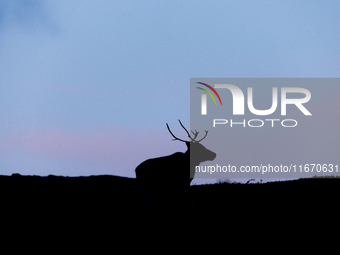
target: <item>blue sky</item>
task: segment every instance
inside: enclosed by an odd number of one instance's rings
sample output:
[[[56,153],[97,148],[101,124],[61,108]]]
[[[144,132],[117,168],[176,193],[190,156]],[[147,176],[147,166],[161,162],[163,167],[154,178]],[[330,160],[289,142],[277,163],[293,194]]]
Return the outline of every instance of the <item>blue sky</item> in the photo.
[[[169,123],[175,132],[181,132],[177,119],[189,126],[189,78],[200,77],[340,77],[340,1],[272,1],[155,1],[66,0],[50,1],[0,0],[0,165],[1,173],[6,175],[14,173],[45,175],[52,174],[68,176],[110,174],[134,177],[134,168],[145,159],[169,154],[187,149],[183,144],[172,141],[164,123]]]

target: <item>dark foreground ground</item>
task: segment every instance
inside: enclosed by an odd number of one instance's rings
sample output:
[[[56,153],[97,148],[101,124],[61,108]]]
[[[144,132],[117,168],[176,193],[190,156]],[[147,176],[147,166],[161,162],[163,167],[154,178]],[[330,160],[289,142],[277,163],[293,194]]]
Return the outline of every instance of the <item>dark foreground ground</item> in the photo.
[[[141,240],[148,246],[155,242],[153,238],[164,241],[166,235],[188,244],[188,237],[196,238],[201,228],[210,229],[202,235],[213,234],[208,231],[223,229],[225,234],[230,233],[234,236],[247,236],[250,229],[255,230],[264,226],[287,226],[292,231],[291,220],[295,219],[299,225],[294,225],[294,229],[302,224],[304,220],[329,221],[337,214],[339,197],[340,180],[336,178],[326,179],[303,179],[292,181],[257,184],[232,184],[228,183],[190,186],[186,192],[177,193],[177,186],[159,193],[153,192],[139,184],[135,178],[130,178],[106,175],[100,176],[78,177],[46,176],[23,176],[15,173],[11,176],[0,176],[0,209],[2,225],[9,228],[1,231],[15,240],[20,234],[24,240],[28,238],[34,242],[52,242],[52,247],[56,247],[60,244],[69,244],[64,239],[74,244],[75,240],[80,240],[80,245],[75,247],[85,249],[94,240],[104,243],[100,246],[96,245],[95,249],[102,247],[110,249],[119,243],[117,238],[125,240]],[[229,230],[232,225],[236,226],[235,231],[242,231],[238,234]],[[128,248],[134,248],[137,244],[130,241]]]
[[[180,192],[175,186],[160,192],[141,186],[135,178],[131,178],[108,175],[81,177],[67,177],[50,175],[45,177],[37,176],[24,176],[16,173],[10,176],[0,176],[0,202],[5,203],[12,203],[17,206],[33,204],[37,206],[55,206],[75,209],[81,207],[114,210],[118,212],[132,209],[165,208],[171,210],[186,209],[223,207],[240,203],[275,203],[279,200],[282,204],[286,199],[292,201],[309,201],[322,197],[338,196],[340,185],[340,178],[302,179],[289,181],[262,183],[250,183],[246,184],[234,183],[225,183],[189,186],[188,191]]]

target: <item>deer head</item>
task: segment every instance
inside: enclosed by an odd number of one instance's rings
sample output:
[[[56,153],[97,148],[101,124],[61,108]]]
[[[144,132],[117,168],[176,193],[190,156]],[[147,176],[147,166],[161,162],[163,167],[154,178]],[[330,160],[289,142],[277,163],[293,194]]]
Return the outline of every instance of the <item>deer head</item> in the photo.
[[[200,140],[196,140],[197,137],[199,133],[196,129],[195,132],[191,131],[193,136],[191,136],[187,129],[184,127],[180,120],[178,120],[183,129],[185,130],[190,140],[184,140],[177,137],[172,133],[170,129],[168,124],[166,124],[169,132],[174,137],[173,141],[177,140],[186,143],[188,149],[185,153],[188,158],[190,158],[190,161],[188,159],[188,163],[190,162],[190,184],[195,174],[194,167],[199,165],[201,162],[214,160],[217,154],[207,149],[201,144],[199,143],[204,139],[205,139],[208,133],[209,132],[205,130],[205,135]]]

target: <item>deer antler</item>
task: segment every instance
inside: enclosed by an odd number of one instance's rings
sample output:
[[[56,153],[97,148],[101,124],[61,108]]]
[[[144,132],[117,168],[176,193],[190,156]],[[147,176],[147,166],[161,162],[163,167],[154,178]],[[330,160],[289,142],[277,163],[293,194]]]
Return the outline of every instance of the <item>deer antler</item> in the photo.
[[[187,141],[177,138],[171,131],[167,123],[166,124],[168,129],[170,133],[175,139],[172,140],[178,140],[184,142],[190,142],[188,141]]]
[[[182,127],[186,132],[188,136],[192,141],[193,139],[192,137],[191,139],[190,133],[188,131],[183,125],[179,119],[178,120],[179,122]]]
[[[194,137],[191,137],[189,132],[188,131],[181,122],[182,121],[178,120],[183,129],[185,130],[188,136],[191,140],[191,142],[197,142],[197,143],[203,140],[207,135],[208,131],[205,131],[206,133],[204,137],[198,141],[195,140],[197,137],[199,133],[196,129],[195,132],[191,131],[193,133]],[[188,141],[187,141],[177,138],[171,131],[169,127],[168,123],[166,123],[167,128],[170,133],[174,138],[173,140],[178,140],[184,142],[190,142]]]
[[[191,132],[193,133],[194,137],[193,139],[192,137],[192,141],[194,141],[196,138],[199,132],[196,130],[195,129],[195,134],[192,130]]]
[[[196,129],[195,132],[195,134],[192,130],[191,132],[193,133],[194,137],[193,138],[191,137],[189,132],[188,131],[183,125],[180,120],[178,120],[180,124],[186,132],[187,133],[189,138],[190,138],[192,142],[197,142],[195,140],[197,136],[199,133]],[[205,138],[204,136],[203,140]]]
[[[207,136],[208,132],[208,131],[205,130],[206,133],[204,137],[198,141],[194,141],[196,142],[200,142],[201,141]]]

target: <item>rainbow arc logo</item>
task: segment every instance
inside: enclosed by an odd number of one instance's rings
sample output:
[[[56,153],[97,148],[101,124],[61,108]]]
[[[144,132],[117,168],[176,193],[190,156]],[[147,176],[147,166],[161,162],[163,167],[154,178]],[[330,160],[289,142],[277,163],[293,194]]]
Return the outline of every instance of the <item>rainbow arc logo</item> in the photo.
[[[200,82],[196,82],[198,83],[205,86],[211,90],[217,97],[218,98],[221,105],[222,107],[222,102],[220,97],[216,90],[211,86],[207,84]],[[197,87],[197,88],[206,92],[213,100],[215,104],[216,105],[217,105],[216,101],[213,95],[209,90],[199,87]]]

